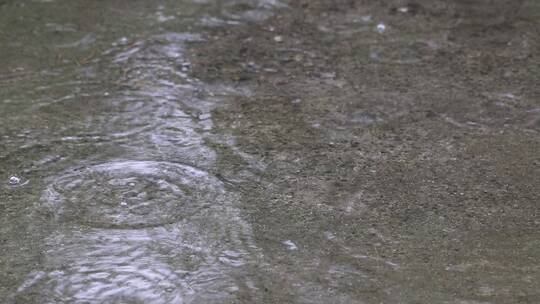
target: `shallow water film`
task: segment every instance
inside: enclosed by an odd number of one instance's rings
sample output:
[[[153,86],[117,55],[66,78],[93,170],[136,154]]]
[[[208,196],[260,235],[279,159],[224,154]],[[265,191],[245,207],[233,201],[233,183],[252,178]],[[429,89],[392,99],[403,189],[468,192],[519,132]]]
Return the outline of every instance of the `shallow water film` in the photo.
[[[0,0],[0,304],[192,303],[351,303],[356,304],[407,303],[477,304],[540,303],[540,2],[535,0],[357,0],[106,0]]]

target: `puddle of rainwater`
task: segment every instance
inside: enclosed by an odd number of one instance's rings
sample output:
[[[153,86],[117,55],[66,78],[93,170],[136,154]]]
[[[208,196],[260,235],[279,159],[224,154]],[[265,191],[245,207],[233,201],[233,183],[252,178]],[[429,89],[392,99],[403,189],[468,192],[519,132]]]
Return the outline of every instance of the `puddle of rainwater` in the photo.
[[[187,76],[190,64],[184,57],[185,44],[203,41],[202,35],[189,32],[173,32],[160,29],[160,25],[183,24],[185,18],[178,18],[176,13],[184,7],[193,9],[195,19],[203,20],[211,12],[219,12],[215,17],[230,23],[269,18],[271,8],[279,5],[276,1],[247,1],[243,7],[233,6],[234,0],[221,5],[185,1],[156,7],[154,14],[136,4],[133,11],[121,18],[132,18],[127,24],[133,31],[126,36],[120,23],[107,18],[108,25],[95,27],[96,33],[88,29],[79,35],[79,23],[93,19],[66,22],[63,17],[52,12],[55,7],[46,7],[42,22],[33,18],[33,9],[50,3],[40,3],[9,7],[15,11],[19,10],[35,23],[44,22],[44,36],[64,35],[66,39],[55,39],[58,56],[57,63],[67,65],[47,74],[27,68],[14,69],[0,78],[0,85],[11,89],[0,95],[18,99],[13,103],[5,102],[0,106],[17,115],[16,122],[35,116],[36,120],[25,126],[13,126],[13,130],[25,134],[18,137],[7,135],[6,145],[0,154],[6,160],[36,152],[33,172],[47,172],[46,184],[29,217],[39,231],[40,222],[47,221],[47,235],[41,241],[41,263],[21,278],[18,288],[8,298],[16,303],[38,296],[42,303],[221,303],[247,296],[254,301],[258,299],[256,283],[250,277],[260,264],[260,251],[254,243],[250,225],[243,219],[236,203],[238,199],[233,190],[204,169],[213,166],[217,154],[204,143],[213,127],[211,112],[226,97],[244,93],[225,86],[212,86]],[[21,187],[29,183],[27,178],[11,175],[6,182],[7,187]],[[101,10],[109,14],[107,7],[93,7],[89,14],[95,17]],[[28,90],[13,85],[23,80],[33,83]],[[80,5],[59,1],[56,5],[70,8]],[[88,158],[76,151],[95,150]],[[52,150],[66,156],[48,155]],[[45,122],[47,129],[35,128]],[[42,41],[34,41],[38,48]]]

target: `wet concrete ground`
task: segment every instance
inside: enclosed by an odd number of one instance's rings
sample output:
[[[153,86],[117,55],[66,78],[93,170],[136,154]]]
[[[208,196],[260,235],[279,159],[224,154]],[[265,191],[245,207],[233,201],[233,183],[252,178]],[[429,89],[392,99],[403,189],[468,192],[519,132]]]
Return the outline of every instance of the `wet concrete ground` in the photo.
[[[538,303],[540,275],[540,152],[539,55],[540,5],[535,1],[312,1],[117,1],[94,3],[79,1],[0,1],[0,172],[3,182],[0,192],[0,298],[12,303]]]

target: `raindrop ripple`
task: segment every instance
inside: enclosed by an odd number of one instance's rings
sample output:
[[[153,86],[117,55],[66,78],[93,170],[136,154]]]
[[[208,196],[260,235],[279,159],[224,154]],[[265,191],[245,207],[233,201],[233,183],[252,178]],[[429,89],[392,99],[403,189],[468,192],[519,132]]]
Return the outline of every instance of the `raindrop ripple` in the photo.
[[[206,172],[186,165],[175,163],[152,161],[116,161],[90,166],[79,170],[75,170],[57,178],[48,186],[41,197],[40,210],[44,211],[60,221],[71,222],[95,228],[134,229],[161,226],[172,223],[193,215],[203,208],[218,204],[224,200],[225,193],[220,181]]]

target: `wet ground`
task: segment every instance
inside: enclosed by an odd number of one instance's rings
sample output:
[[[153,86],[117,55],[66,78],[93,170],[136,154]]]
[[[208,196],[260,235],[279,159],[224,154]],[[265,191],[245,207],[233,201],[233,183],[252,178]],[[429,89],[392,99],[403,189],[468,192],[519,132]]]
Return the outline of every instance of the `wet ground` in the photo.
[[[540,303],[540,3],[534,0],[374,1],[181,0],[147,1],[0,0],[0,298],[2,303],[438,303],[455,304]]]

